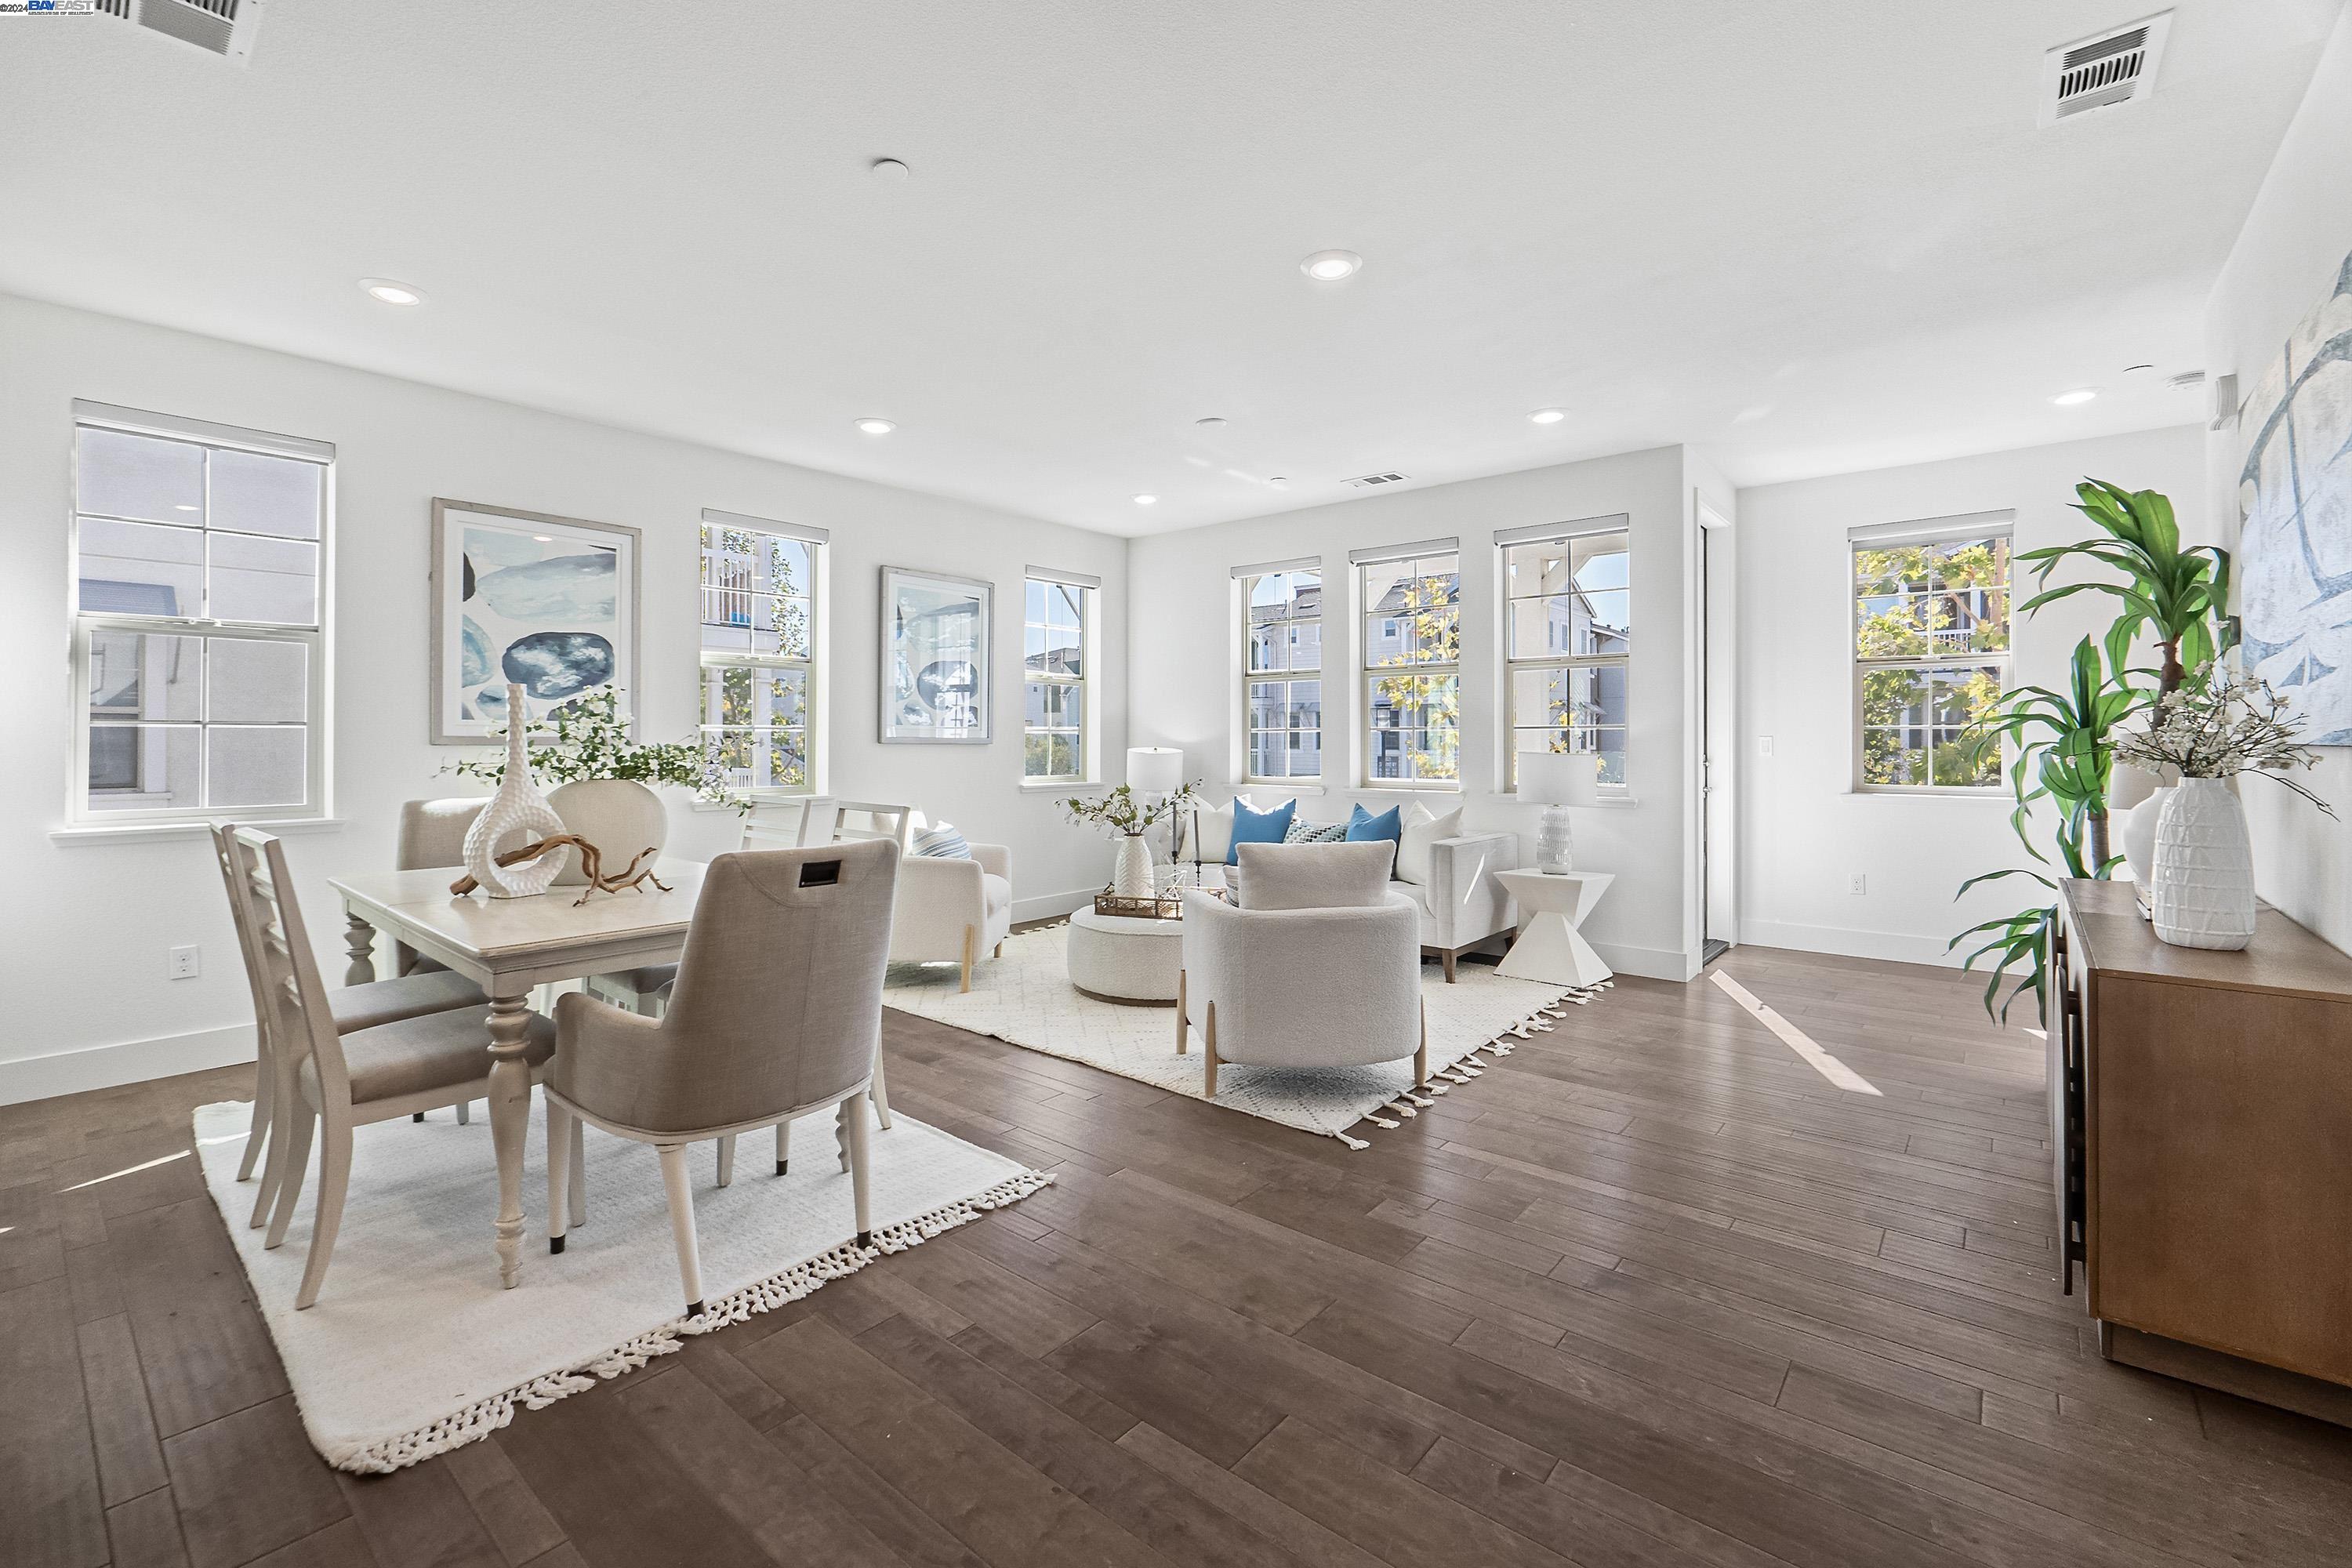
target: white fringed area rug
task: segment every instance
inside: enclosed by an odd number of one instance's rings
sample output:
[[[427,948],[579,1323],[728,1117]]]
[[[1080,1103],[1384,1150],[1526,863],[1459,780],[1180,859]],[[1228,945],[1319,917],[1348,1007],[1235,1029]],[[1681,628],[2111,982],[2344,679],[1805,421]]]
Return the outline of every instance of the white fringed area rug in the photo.
[[[1414,1084],[1411,1059],[1359,1068],[1304,1069],[1221,1063],[1215,1105],[1363,1148],[1370,1143],[1347,1131],[1359,1122],[1391,1129],[1457,1086],[1473,1082],[1491,1058],[1510,1054],[1514,1041],[1552,1028],[1567,1005],[1589,1003],[1600,992],[1509,978],[1483,964],[1461,964],[1458,984],[1447,984],[1433,963],[1423,970],[1431,1074],[1427,1083]],[[1198,1021],[1188,1055],[1175,1053],[1174,1009],[1103,1001],[1078,992],[1068,980],[1065,953],[1066,924],[1016,932],[1005,942],[1004,956],[975,965],[971,993],[960,994],[958,965],[893,964],[886,982],[886,1005],[1197,1099],[1207,1099]]]
[[[516,1289],[500,1289],[492,1242],[498,1185],[486,1119],[459,1127],[448,1110],[358,1129],[350,1193],[332,1264],[317,1304],[298,1313],[292,1305],[309,1249],[312,1187],[308,1184],[283,1247],[269,1252],[247,1222],[256,1184],[235,1180],[251,1107],[233,1102],[198,1107],[194,1122],[206,1184],[222,1214],[284,1364],[312,1444],[332,1466],[355,1472],[388,1472],[483,1437],[508,1424],[517,1405],[535,1409],[681,1348],[681,1339],[772,1309],[1047,1184],[1053,1178],[901,1114],[869,1141],[875,1248],[856,1248],[850,1177],[841,1169],[830,1110],[794,1123],[790,1175],[773,1176],[770,1134],[745,1135],[730,1187],[715,1187],[715,1144],[692,1150],[698,1242],[709,1311],[687,1323],[666,1199],[654,1149],[586,1130],[587,1225],[573,1229],[562,1256],[545,1250],[544,1119],[534,1099],[526,1162],[523,1272]]]

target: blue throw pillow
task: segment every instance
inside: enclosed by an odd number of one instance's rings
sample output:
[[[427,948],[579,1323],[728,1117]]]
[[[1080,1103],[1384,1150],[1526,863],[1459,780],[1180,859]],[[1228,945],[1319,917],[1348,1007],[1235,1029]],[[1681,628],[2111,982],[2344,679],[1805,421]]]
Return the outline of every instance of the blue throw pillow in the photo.
[[[1354,808],[1346,834],[1346,842],[1360,842],[1384,839],[1401,845],[1402,831],[1401,807],[1393,807],[1375,816],[1358,804]]]
[[[1283,844],[1297,804],[1295,799],[1270,812],[1257,812],[1238,798],[1234,802],[1234,823],[1227,859],[1227,865],[1237,865],[1237,847],[1244,843]]]

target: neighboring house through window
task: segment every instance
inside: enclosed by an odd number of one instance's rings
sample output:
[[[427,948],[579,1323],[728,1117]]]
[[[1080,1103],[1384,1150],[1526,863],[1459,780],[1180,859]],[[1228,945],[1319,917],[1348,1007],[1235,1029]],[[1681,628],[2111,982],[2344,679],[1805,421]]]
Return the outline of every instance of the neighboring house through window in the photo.
[[[1458,541],[1448,539],[1351,553],[1358,574],[1362,626],[1362,710],[1365,716],[1364,783],[1371,787],[1456,786],[1459,776],[1459,596]]]
[[[1307,560],[1235,569],[1242,586],[1246,779],[1253,782],[1320,778],[1322,771],[1322,576],[1318,557]]]
[[[68,816],[82,825],[320,816],[326,810],[329,760],[323,641],[328,608],[335,448],[322,443],[79,402],[75,405],[72,649],[79,763]]]
[[[2000,511],[1856,530],[1849,539],[1856,739],[1855,785],[1866,791],[1928,791],[1996,788],[2000,781],[2001,748],[1972,743],[1969,725],[1989,714],[2010,683],[2012,512]]]
[[[1033,566],[1026,570],[1024,619],[1024,780],[1076,784],[1093,777],[1090,720],[1094,604],[1099,579]]]
[[[1517,756],[1525,751],[1548,751],[1595,756],[1600,784],[1621,788],[1626,784],[1630,640],[1629,534],[1622,516],[1512,531],[1496,536],[1504,559],[1507,724],[1510,742],[1505,786],[1516,790]]]
[[[756,795],[798,795],[814,791],[818,762],[818,663],[822,643],[821,568],[827,531],[706,509],[702,515],[700,559],[700,731],[731,787]]]

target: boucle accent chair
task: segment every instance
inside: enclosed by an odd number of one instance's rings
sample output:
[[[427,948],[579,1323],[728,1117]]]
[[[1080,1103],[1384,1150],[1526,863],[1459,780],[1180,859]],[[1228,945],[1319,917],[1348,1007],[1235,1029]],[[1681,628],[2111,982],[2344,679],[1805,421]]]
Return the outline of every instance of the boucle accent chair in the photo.
[[[900,865],[898,900],[888,955],[891,962],[958,962],[961,966],[961,992],[970,992],[972,970],[984,948],[998,957],[1013,923],[1010,851],[1004,845],[970,843],[970,858],[908,855]],[[918,816],[915,826],[918,832],[925,825]]]
[[[1393,845],[1375,843],[1240,847],[1234,881],[1245,907],[1232,906],[1205,892],[1187,892],[1176,1026],[1177,1051],[1186,1054],[1196,1018],[1203,1046],[1205,1093],[1214,1098],[1221,1063],[1307,1068],[1368,1065],[1412,1058],[1417,1082],[1426,1077],[1426,1026],[1420,988],[1421,912],[1413,898],[1387,887]]]
[[[658,1150],[689,1318],[704,1306],[686,1146],[773,1126],[778,1175],[788,1171],[790,1121],[829,1104],[837,1108],[837,1134],[852,1177],[857,1245],[870,1246],[866,1108],[878,1057],[882,994],[900,859],[897,843],[888,840],[720,856],[709,863],[667,1011],[653,1019],[575,993],[557,1001],[557,1060],[548,1080],[550,1251],[562,1252],[569,1218],[572,1117]],[[731,1180],[731,1161],[723,1161],[720,1183]]]

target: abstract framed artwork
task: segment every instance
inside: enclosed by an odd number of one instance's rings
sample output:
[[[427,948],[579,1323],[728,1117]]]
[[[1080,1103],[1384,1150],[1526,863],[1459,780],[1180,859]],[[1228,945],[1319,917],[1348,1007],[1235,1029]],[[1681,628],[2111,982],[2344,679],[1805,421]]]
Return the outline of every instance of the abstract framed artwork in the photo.
[[[887,566],[882,568],[879,740],[887,743],[986,743],[991,738],[992,711],[991,690],[993,584],[979,580]]]
[[[431,539],[431,740],[434,744],[469,744],[504,731],[507,682],[522,685],[530,717],[538,718],[585,692],[611,685],[622,690],[624,712],[638,685],[639,530],[436,497],[433,502]]]
[[[2315,745],[2352,745],[2352,257],[2345,258],[2329,293],[2306,314],[2260,374],[2245,405],[2242,428],[2249,433],[2239,484],[2242,530],[2238,560],[2243,667],[2265,679],[2308,724],[2304,739]]]

